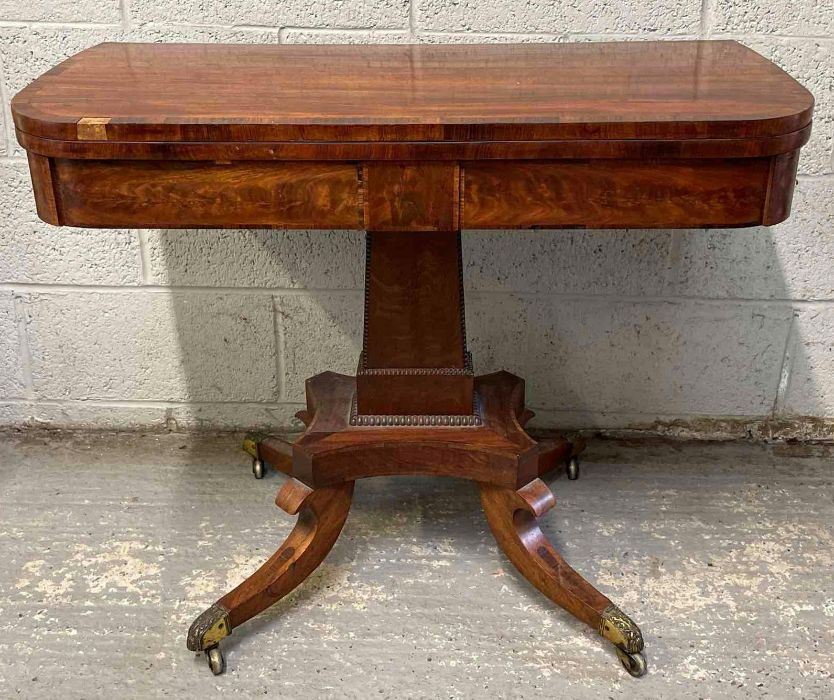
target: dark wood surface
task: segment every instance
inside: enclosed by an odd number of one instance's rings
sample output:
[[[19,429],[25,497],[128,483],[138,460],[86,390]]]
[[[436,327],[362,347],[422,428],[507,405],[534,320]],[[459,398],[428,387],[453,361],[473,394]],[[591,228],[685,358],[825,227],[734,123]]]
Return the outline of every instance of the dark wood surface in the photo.
[[[371,162],[364,168],[365,216],[365,228],[370,231],[455,231],[459,229],[459,190],[460,168],[456,163],[442,162]]]
[[[480,486],[481,503],[491,529],[501,549],[525,577],[543,593],[557,604],[594,629],[599,629],[601,616],[612,601],[595,589],[568,565],[540,529],[537,518],[543,516],[556,505],[556,500],[549,488],[538,478],[518,490],[486,484]]]
[[[30,168],[39,216],[48,223],[90,227],[173,228],[306,228],[371,229],[408,233],[466,229],[551,228],[652,228],[731,227],[778,223],[788,216],[794,187],[798,150],[766,158],[633,160],[485,160],[458,164],[417,162],[357,164],[331,161],[164,161],[49,158],[29,152]],[[430,177],[416,178],[415,172],[430,172]],[[403,277],[400,286],[404,293],[407,280]]]
[[[462,313],[463,299],[459,273],[461,251],[459,233],[450,231],[435,232],[372,232],[368,238],[367,298],[364,337],[364,367],[381,369],[412,367],[437,368],[464,368],[465,343]],[[410,313],[402,313],[405,308],[411,308]]]
[[[758,137],[709,138],[591,139],[472,141],[284,141],[250,142],[96,141],[57,140],[39,137],[17,130],[17,140],[28,151],[55,158],[226,161],[258,160],[399,161],[452,161],[510,159],[670,159],[755,157],[776,155],[798,149],[809,140],[811,128],[810,123],[799,130],[776,136]]]
[[[281,547],[248,579],[220,599],[219,604],[228,609],[231,623],[235,627],[270,606],[289,593],[315,570],[331,549],[342,529],[348,514],[354,488],[354,482],[345,482],[329,487],[312,490],[294,479],[289,479],[276,494],[276,505],[291,515],[299,515],[297,524]]]
[[[761,223],[768,226],[777,224],[787,219],[790,214],[793,190],[796,179],[800,150],[798,149],[769,158],[770,170],[768,181],[768,188]]]
[[[341,531],[348,515],[354,489],[354,482],[347,482],[314,490],[294,479],[288,479],[277,493],[276,505],[289,514],[298,516],[298,521],[288,537],[266,562],[234,589],[223,596],[207,612],[213,626],[221,626],[210,638],[201,622],[193,624],[187,638],[188,649],[199,652],[214,645],[219,639],[229,635],[234,629],[287,595],[306,579],[321,563],[330,551]]]
[[[300,414],[306,425],[305,433],[293,444],[292,476],[313,488],[369,477],[399,474],[453,476],[515,489],[563,464],[573,454],[574,444],[564,438],[538,442],[525,433],[524,424],[534,415],[524,406],[524,381],[508,372],[498,372],[476,378],[475,383],[484,424],[477,427],[457,427],[451,420],[441,421],[435,426],[356,427],[349,424],[351,405],[356,389],[356,378],[327,371],[307,380],[307,410]],[[272,463],[273,453],[266,443],[262,456]],[[273,457],[280,461],[280,452]]]
[[[473,372],[467,361],[460,233],[456,231],[372,231],[367,234],[363,350],[357,374],[358,413],[369,415],[460,415],[473,413]],[[390,192],[389,197],[403,196],[410,210],[422,211],[424,201],[431,201],[436,189],[436,177],[427,179],[428,187]],[[444,189],[433,199],[447,205],[457,191],[457,170],[443,164],[441,171],[445,176]]]
[[[56,225],[61,223],[53,180],[54,160],[31,151],[27,151],[27,156],[34,193],[37,215],[46,222]]]
[[[812,95],[765,58],[733,41],[683,41],[445,46],[417,45],[383,46],[329,46],[158,44],[107,43],[88,49],[60,64],[16,96],[11,107],[17,129],[28,134],[62,140],[92,139],[161,141],[268,140],[407,141],[766,137],[802,129],[811,119]]]
[[[291,229],[328,228],[355,229],[363,227],[359,172],[356,164],[308,162],[175,162],[55,159],[52,166],[52,177],[61,223],[87,227],[162,227],[167,228],[200,227],[232,228],[239,227],[275,227]]]
[[[83,226],[337,228],[388,231],[455,231],[461,228],[592,227],[712,227],[779,223],[789,214],[797,152],[809,137],[813,97],[791,77],[756,53],[731,40],[540,45],[460,46],[280,46],[168,44],[101,44],[70,58],[20,92],[11,104],[19,139],[30,154],[39,215],[49,223]]]
[[[487,162],[467,164],[464,170],[462,204],[462,228],[559,228],[566,227],[617,228],[745,226],[764,221],[769,180],[771,173],[771,158],[749,158],[731,160],[713,159],[656,162],[634,161]],[[776,183],[777,191],[784,191],[786,182]]]

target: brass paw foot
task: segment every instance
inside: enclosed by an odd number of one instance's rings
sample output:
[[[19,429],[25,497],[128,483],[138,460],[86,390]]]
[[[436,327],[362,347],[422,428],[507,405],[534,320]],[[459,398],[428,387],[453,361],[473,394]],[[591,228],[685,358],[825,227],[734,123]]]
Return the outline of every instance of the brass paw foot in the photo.
[[[600,619],[599,634],[614,644],[617,655],[627,672],[634,677],[640,677],[646,673],[647,665],[643,654],[644,642],[640,629],[632,620],[615,605],[611,604],[603,611]]]
[[[214,604],[197,617],[189,629],[187,637],[187,648],[194,652],[205,651],[217,646],[219,642],[230,634],[232,630],[229,618],[229,610],[218,604]]]
[[[187,637],[187,649],[197,652],[204,651],[208,666],[214,675],[221,675],[225,670],[225,661],[219,646],[219,642],[230,634],[232,629],[229,618],[229,610],[218,604],[214,604],[197,617],[190,627]]]

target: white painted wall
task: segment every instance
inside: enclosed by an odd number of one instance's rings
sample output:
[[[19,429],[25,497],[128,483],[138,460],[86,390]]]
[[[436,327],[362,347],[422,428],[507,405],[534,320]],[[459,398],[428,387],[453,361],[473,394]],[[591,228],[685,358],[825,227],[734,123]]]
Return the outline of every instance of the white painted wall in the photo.
[[[52,228],[36,219],[24,155],[15,141],[7,105],[11,96],[40,73],[76,51],[104,40],[267,42],[421,42],[576,41],[611,39],[737,38],[780,64],[813,91],[817,100],[814,133],[803,153],[792,219],[778,227],[723,231],[575,231],[464,234],[469,338],[479,372],[507,368],[528,378],[528,394],[540,425],[689,431],[696,435],[733,434],[834,435],[834,95],[834,2],[828,0],[637,0],[615,3],[539,0],[271,0],[0,0],[0,96],[4,105],[0,137],[0,424],[111,427],[225,428],[288,424],[303,399],[303,378],[324,369],[354,370],[360,335],[363,234],[346,232],[180,231],[92,231]]]

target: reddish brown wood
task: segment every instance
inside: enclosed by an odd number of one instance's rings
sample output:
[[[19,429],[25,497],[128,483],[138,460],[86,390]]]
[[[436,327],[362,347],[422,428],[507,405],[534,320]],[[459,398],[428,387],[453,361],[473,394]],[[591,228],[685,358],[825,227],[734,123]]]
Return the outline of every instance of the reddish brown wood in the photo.
[[[363,351],[358,369],[356,400],[359,414],[376,416],[429,414],[438,415],[472,414],[473,408],[473,373],[466,363],[460,240],[458,229],[458,167],[451,163],[379,163],[369,163],[364,169],[365,226],[368,230]]]
[[[481,503],[496,541],[516,568],[537,588],[554,602],[591,627],[598,630],[601,613],[610,605],[611,601],[595,589],[569,566],[565,562],[542,532],[536,520],[557,504],[555,498],[550,490],[541,480],[535,479],[519,490],[484,484],[480,486]]]
[[[542,481],[536,479],[517,490],[486,484],[480,484],[481,503],[493,534],[500,547],[522,575],[540,591],[558,605],[624,650],[634,654],[643,650],[643,639],[634,623],[618,630],[607,626],[607,613],[612,612],[613,603],[597,590],[566,563],[541,530],[537,519],[550,510],[556,502],[552,492]],[[633,632],[624,643],[618,632]],[[617,609],[618,617],[623,615]]]
[[[770,170],[768,186],[761,223],[765,225],[775,225],[787,219],[790,214],[793,190],[796,182],[796,175],[799,157],[799,149],[770,158]]]
[[[460,238],[457,232],[375,232],[367,236],[368,256],[363,351],[358,373],[358,404],[360,413],[373,415],[446,414],[472,414],[473,374],[467,365],[463,309]]]
[[[490,45],[310,46],[293,45],[102,44],[75,55],[19,93],[11,104],[16,127],[22,132],[56,139],[77,140],[77,123],[84,118],[108,119],[104,127],[109,141],[489,141],[594,138],[604,139],[768,137],[802,129],[810,120],[813,99],[810,93],[770,62],[744,46],[732,41],[646,42]]]
[[[625,161],[511,162],[486,161],[463,164],[462,224],[466,228],[593,227],[688,227],[770,225],[783,221],[789,214],[794,185],[798,150],[770,158],[660,162]],[[260,227],[305,228],[328,226],[349,229],[362,228],[368,215],[360,191],[356,166],[335,163],[253,162],[228,163],[176,162],[155,164],[139,161],[92,161],[46,158],[30,152],[30,168],[40,217],[49,223],[96,227],[119,226],[146,227]],[[517,205],[525,199],[535,204],[523,207]]]
[[[47,156],[82,159],[193,160],[255,160],[418,161],[422,160],[439,161],[512,159],[669,159],[759,157],[779,154],[798,149],[808,141],[812,127],[808,124],[799,130],[776,136],[746,138],[680,139],[591,139],[516,141],[414,141],[308,142],[296,141],[274,142],[127,142],[66,141],[41,138],[16,130],[18,140],[25,149]]]
[[[359,414],[373,416],[462,415],[473,414],[473,398],[474,376],[471,372],[449,368],[426,371],[414,369],[405,369],[378,371],[360,369],[357,373],[357,405]]]
[[[62,224],[56,201],[53,177],[53,160],[34,153],[27,152],[28,160],[35,198],[36,208],[39,217],[46,222],[55,225]]]
[[[355,484],[351,481],[312,490],[295,480],[289,480],[279,491],[276,497],[276,504],[290,515],[299,514],[298,522],[284,543],[261,568],[239,586],[221,598],[219,604],[229,610],[232,627],[237,626],[273,604],[290,592],[314,571],[329,552],[341,531],[348,514]]]
[[[342,529],[350,507],[354,486],[352,481],[313,490],[292,478],[284,484],[276,496],[276,504],[289,514],[299,516],[296,525],[280,548],[253,574],[233,590],[222,597],[210,610],[225,611],[228,620],[224,636],[255,615],[269,607],[292,591],[314,571],[328,554]],[[189,648],[196,651],[206,648],[202,635],[194,633],[197,621],[189,634]]]
[[[256,444],[257,452],[254,456],[266,463],[274,470],[293,476],[292,467],[292,442],[281,436],[264,436]]]
[[[455,231],[459,229],[458,212],[458,192],[459,170],[456,164],[441,162],[417,163],[381,162],[368,164],[364,169],[365,217],[365,228],[370,231]]]
[[[524,381],[504,371],[480,377],[474,383],[482,405],[483,423],[482,427],[455,427],[449,424],[437,426],[381,427],[354,427],[349,424],[350,407],[355,389],[355,378],[328,372],[307,380],[307,410],[304,415],[308,430],[294,443],[293,476],[311,486],[316,487],[366,477],[399,474],[408,474],[452,476],[514,488],[527,483],[571,455],[571,445],[567,440],[551,439],[539,444],[527,435],[521,422],[531,415],[524,409]]]
[[[235,163],[116,161],[91,161],[56,159],[53,166],[62,224],[92,227],[225,227],[337,228],[356,229],[362,227],[358,169],[353,164],[288,162],[276,163]]]
[[[813,100],[810,93],[768,61],[735,42],[628,42],[563,45],[350,47],[104,44],[78,54],[34,82],[12,100],[20,143],[34,153],[56,159],[32,169],[37,200],[56,204],[42,207],[46,221],[92,226],[248,226],[458,230],[461,205],[464,225],[476,227],[581,226],[733,226],[775,222],[788,214],[793,187],[787,155],[771,163],[765,159],[795,152],[808,138]],[[535,187],[514,178],[503,188],[504,176],[524,175],[489,161],[568,159]],[[312,195],[271,189],[295,160],[318,160]],[[325,161],[359,161],[366,178],[360,200],[351,172],[330,182]],[[127,205],[114,209],[94,184],[103,178]],[[462,160],[471,176],[463,202],[458,201],[456,169]],[[159,170],[131,160],[166,160]],[[764,188],[756,169],[767,168],[772,177]],[[62,192],[54,193],[51,175],[61,175]],[[91,158],[111,164],[66,165]],[[85,202],[96,203],[99,213],[84,210]],[[172,189],[155,189],[153,179]],[[183,192],[194,187],[194,202]],[[522,201],[533,194],[535,207]],[[359,224],[353,210],[362,208]]]
[[[369,368],[448,367],[463,368],[465,363],[465,344],[462,313],[463,300],[460,277],[460,238],[456,232],[403,232],[395,233],[375,232],[368,235],[368,264],[366,284],[367,291],[364,342],[364,365]]]
[[[587,227],[591,228],[744,226],[762,222],[771,167],[769,159],[740,159],[658,163],[635,161],[498,162],[466,164],[463,177],[463,227],[468,228],[530,228]]]

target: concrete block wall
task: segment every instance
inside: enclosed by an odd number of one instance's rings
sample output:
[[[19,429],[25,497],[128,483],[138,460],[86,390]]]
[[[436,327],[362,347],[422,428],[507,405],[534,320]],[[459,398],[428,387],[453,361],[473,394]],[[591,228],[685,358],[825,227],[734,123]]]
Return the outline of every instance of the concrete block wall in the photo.
[[[469,340],[479,372],[505,368],[525,376],[537,425],[670,433],[695,436],[834,437],[834,3],[815,0],[634,0],[620,3],[538,0],[286,0],[268,3],[254,0],[0,0],[0,371],[0,424],[106,428],[217,429],[290,425],[303,399],[303,378],[326,369],[352,372],[359,348],[364,234],[354,232],[178,231],[91,231],[53,228],[36,219],[24,154],[15,142],[7,105],[12,95],[39,74],[70,54],[101,41],[298,42],[544,42],[703,38],[736,38],[777,62],[812,90],[817,100],[814,133],[803,153],[792,219],[777,227],[739,230],[467,232],[464,238]]]

